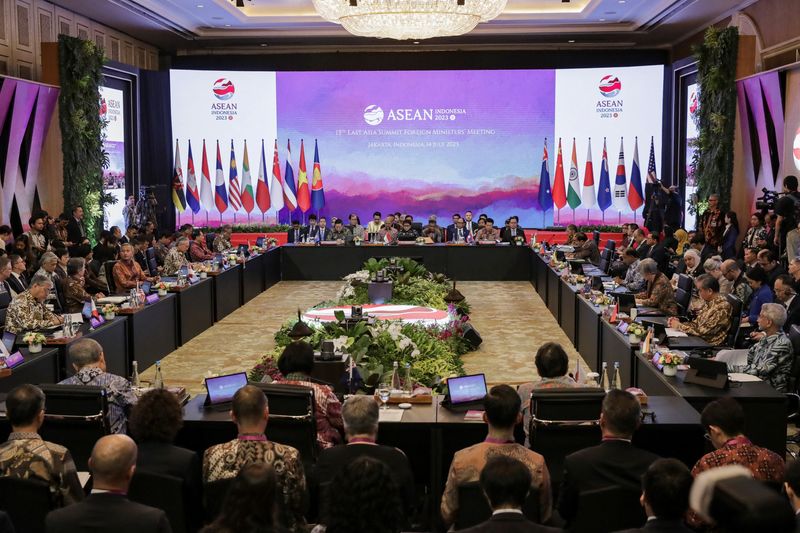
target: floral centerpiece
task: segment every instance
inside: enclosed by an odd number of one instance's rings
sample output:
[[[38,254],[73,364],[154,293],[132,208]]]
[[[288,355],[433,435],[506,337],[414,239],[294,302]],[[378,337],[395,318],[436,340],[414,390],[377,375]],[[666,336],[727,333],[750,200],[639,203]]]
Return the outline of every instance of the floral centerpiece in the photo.
[[[522,236],[516,236],[514,240],[515,240],[516,245],[523,245],[525,242],[525,238]]]
[[[353,237],[353,242],[355,246],[360,246],[363,241],[363,239],[361,236],[357,235]]]
[[[627,331],[629,338],[629,343],[635,344],[641,341],[644,336],[646,332],[644,328],[641,324],[632,321],[628,327]]]
[[[595,306],[602,306],[609,305],[613,303],[613,299],[609,296],[605,294],[602,293],[594,295],[591,299]]]
[[[194,270],[198,275],[202,279],[206,278],[208,274],[211,270],[211,265],[207,262],[201,262],[194,265]]]
[[[28,345],[30,353],[36,353],[41,352],[42,348],[42,344],[45,342],[46,338],[42,333],[38,332],[28,332],[22,337],[22,341]]]
[[[677,366],[683,363],[683,358],[676,353],[667,351],[665,352],[659,353],[657,361],[662,367],[662,371],[665,376],[675,376],[677,372]]]
[[[266,245],[267,249],[275,247],[276,247],[280,244],[276,238],[272,237],[273,238],[268,238],[266,241]]]
[[[111,320],[115,318],[116,314],[119,310],[117,306],[113,304],[104,304],[101,309],[104,316],[106,320]]]
[[[159,296],[166,296],[168,291],[169,287],[167,283],[162,281],[163,282],[158,282],[155,286],[156,289]]]

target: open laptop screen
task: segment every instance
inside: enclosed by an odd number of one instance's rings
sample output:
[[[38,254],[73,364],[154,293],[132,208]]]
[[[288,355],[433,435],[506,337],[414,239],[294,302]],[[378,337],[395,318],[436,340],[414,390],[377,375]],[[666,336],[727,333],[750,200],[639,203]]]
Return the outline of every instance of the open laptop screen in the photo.
[[[247,384],[247,376],[245,372],[209,378],[205,380],[208,393],[209,404],[215,404],[222,403],[231,401],[235,393],[241,388]]]
[[[16,335],[8,331],[4,331],[2,339],[2,342],[8,352],[12,352],[16,341]]]
[[[485,378],[485,374],[476,374],[467,376],[451,378],[447,381],[451,403],[455,405],[463,403],[483,400],[487,393]]]

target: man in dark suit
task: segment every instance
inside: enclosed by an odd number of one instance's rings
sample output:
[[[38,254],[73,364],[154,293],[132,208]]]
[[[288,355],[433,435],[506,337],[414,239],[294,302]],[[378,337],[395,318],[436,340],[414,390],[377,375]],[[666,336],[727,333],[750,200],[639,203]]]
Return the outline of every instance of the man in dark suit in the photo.
[[[800,298],[797,297],[796,290],[793,284],[792,277],[788,274],[782,274],[776,278],[774,288],[775,298],[787,309],[787,318],[783,328],[788,335],[792,325],[800,325]]]
[[[301,227],[299,221],[296,219],[292,219],[292,226],[287,233],[287,243],[295,243],[302,242],[304,238],[307,234],[306,229]]]
[[[800,531],[800,461],[795,460],[788,463],[787,464],[784,476],[784,490],[795,513],[796,513],[797,531]]]
[[[497,455],[487,460],[486,464],[480,474],[479,483],[490,504],[493,513],[490,519],[476,526],[462,530],[465,533],[557,533],[564,530],[540,525],[527,519],[523,514],[522,510],[531,487],[532,478],[529,469],[520,461],[509,456]]]
[[[126,495],[136,467],[137,447],[133,440],[125,435],[118,434],[102,437],[95,445],[88,463],[92,473],[93,487],[91,494],[83,501],[51,512],[46,519],[46,529],[48,533],[70,533],[78,531],[112,531],[116,533],[171,533],[170,524],[164,511],[129,501]]]
[[[677,459],[657,459],[648,469],[642,477],[642,494],[640,501],[648,517],[646,524],[641,528],[627,530],[623,533],[657,532],[662,533],[691,533],[690,529],[684,524],[684,517],[689,507],[689,495],[693,481],[693,477],[687,467]]]
[[[12,291],[13,295],[19,294],[25,291],[29,285],[25,274],[27,267],[24,257],[14,254],[10,256],[12,271],[7,281]]]
[[[308,225],[305,229],[306,233],[306,236],[309,241],[314,241],[317,237],[319,227],[317,223],[317,216],[313,214],[309,216]]]
[[[615,389],[608,392],[603,402],[600,418],[600,426],[602,433],[602,444],[575,452],[565,458],[563,478],[559,497],[558,510],[568,524],[574,521],[578,513],[579,494],[583,492],[610,487],[616,487],[633,492],[639,492],[641,487],[641,476],[658,457],[653,453],[636,448],[631,443],[632,435],[641,423],[641,410],[639,402],[633,395],[625,391]]]
[[[659,270],[664,271],[666,268],[669,257],[669,255],[663,242],[659,242],[659,235],[651,232],[647,238],[647,243],[649,247],[646,257],[652,258],[659,265]]]
[[[453,241],[453,235],[455,234],[456,224],[458,220],[461,220],[461,217],[459,213],[454,213],[452,216],[452,224],[446,227],[446,232],[445,241]]]
[[[321,242],[324,241],[329,241],[333,238],[331,236],[332,230],[327,227],[327,220],[324,216],[319,219],[319,223],[317,227],[316,240]]]
[[[472,211],[468,210],[465,212],[464,223],[464,227],[470,234],[474,236],[478,229],[478,225],[473,220],[473,215]]]
[[[403,497],[404,508],[408,514],[413,511],[415,483],[408,459],[402,451],[394,447],[376,444],[379,414],[378,405],[371,396],[355,395],[347,399],[342,407],[345,434],[348,444],[336,446],[322,451],[316,464],[314,480],[322,486],[328,485],[342,468],[359,457],[368,456],[383,462],[390,468]]]
[[[72,217],[67,225],[68,241],[73,244],[70,248],[70,252],[79,245],[86,244],[90,244],[83,221],[84,213],[82,206],[75,206],[72,212]]]
[[[512,216],[509,220],[509,225],[501,230],[501,241],[510,243],[513,245],[518,245],[516,244],[524,245],[526,241],[524,231],[518,226],[518,219],[516,216]],[[521,242],[517,241],[521,238]]]

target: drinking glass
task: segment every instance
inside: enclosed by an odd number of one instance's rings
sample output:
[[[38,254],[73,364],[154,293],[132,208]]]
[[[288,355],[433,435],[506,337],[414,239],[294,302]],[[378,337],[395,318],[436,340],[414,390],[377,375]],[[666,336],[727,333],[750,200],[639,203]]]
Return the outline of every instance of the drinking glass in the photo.
[[[391,390],[389,384],[385,383],[380,384],[377,392],[380,400],[383,405],[382,409],[388,409],[387,403],[390,397]]]

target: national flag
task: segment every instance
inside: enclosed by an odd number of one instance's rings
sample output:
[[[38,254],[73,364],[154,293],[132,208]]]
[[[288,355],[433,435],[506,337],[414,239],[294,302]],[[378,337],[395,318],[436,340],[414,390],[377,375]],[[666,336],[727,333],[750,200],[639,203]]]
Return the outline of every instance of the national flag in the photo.
[[[270,184],[270,189],[271,207],[277,212],[284,207],[283,194],[283,184],[281,176],[277,144],[277,140],[275,140],[274,147],[274,152],[272,172],[272,176]]]
[[[186,199],[184,193],[182,167],[181,169],[179,146],[178,140],[176,139],[175,159],[174,168],[173,187],[172,196],[173,202],[177,210],[181,213],[186,209]]]
[[[221,157],[219,145],[219,141],[217,139],[216,146],[216,168],[215,191],[215,202],[217,210],[222,213],[228,208],[228,199],[223,170],[221,161]]]
[[[649,157],[646,182],[654,184],[657,182],[657,178],[654,147],[654,141],[651,135],[651,143]]]
[[[320,165],[317,140],[315,139],[314,161],[311,194],[312,207],[318,211],[324,207],[325,203],[324,191]]]
[[[628,193],[628,202],[631,208],[634,212],[644,204],[644,197],[642,189],[641,178],[638,159],[638,138],[635,138],[634,154],[630,181]]]
[[[610,185],[606,141],[604,137],[599,185],[597,206],[603,211],[604,211],[610,207],[612,203],[612,199],[610,189]]]
[[[588,143],[587,158],[585,166],[582,196],[583,204],[587,209],[593,207],[596,203],[593,172],[593,168],[591,146],[591,138],[589,138]]]
[[[559,138],[556,167],[552,189],[553,202],[556,208],[559,209],[563,208],[566,204],[566,195],[564,178],[563,162],[561,144],[561,139]]]
[[[294,179],[294,173],[291,161],[291,155],[290,140],[287,140],[287,153],[285,171],[283,183],[283,192],[284,204],[289,211],[294,211],[297,206],[297,197]]]
[[[243,165],[241,188],[241,203],[245,211],[249,214],[254,209],[254,194],[251,182],[251,178],[247,144],[246,139],[244,142]]]
[[[583,378],[583,373],[581,367],[581,362],[579,357],[577,360],[576,369],[573,378],[575,382],[579,384],[582,382]]]
[[[301,139],[300,159],[299,163],[298,184],[297,196],[298,204],[297,204],[303,213],[307,212],[311,206],[309,185],[307,177],[306,165],[303,140]]]
[[[214,195],[210,180],[210,175],[205,140],[203,140],[202,161],[201,172],[200,193],[202,206],[206,211],[210,211],[214,203]]]
[[[543,212],[545,212],[553,207],[553,202],[552,193],[550,187],[550,183],[548,166],[549,166],[547,146],[547,141],[545,138],[540,174],[538,202]]]
[[[229,173],[229,198],[231,209],[235,212],[239,210],[241,206],[241,196],[238,178],[238,171],[236,163],[233,140],[231,140],[230,166]]]
[[[266,181],[266,166],[264,141],[262,138],[262,144],[256,191],[256,202],[260,210],[264,213],[270,208],[270,196],[268,187]]]
[[[201,207],[200,200],[200,194],[198,187],[192,153],[191,140],[189,140],[188,143],[187,179],[186,187],[187,195],[187,202],[194,214],[198,213]]]
[[[567,201],[570,207],[573,209],[577,208],[581,203],[581,197],[579,192],[580,188],[580,183],[578,173],[577,164],[576,147],[575,140],[573,137],[573,145],[571,157],[571,164],[569,178],[567,197]]]
[[[614,205],[617,210],[621,212],[627,209],[628,205],[627,201],[626,182],[626,175],[624,159],[624,154],[623,139],[621,138],[619,155],[614,188]]]

